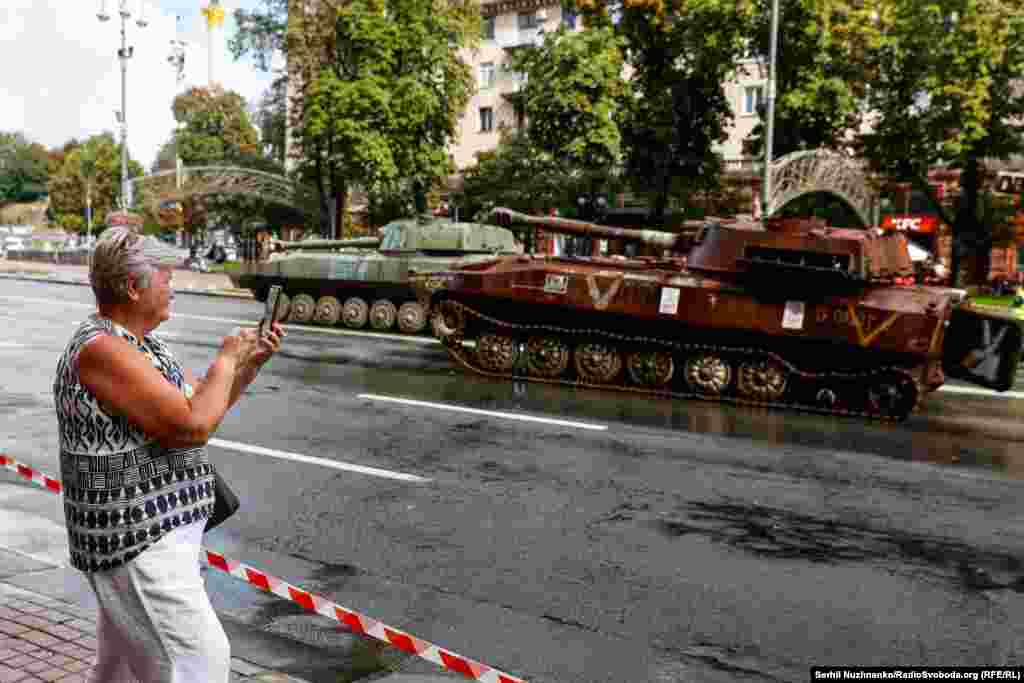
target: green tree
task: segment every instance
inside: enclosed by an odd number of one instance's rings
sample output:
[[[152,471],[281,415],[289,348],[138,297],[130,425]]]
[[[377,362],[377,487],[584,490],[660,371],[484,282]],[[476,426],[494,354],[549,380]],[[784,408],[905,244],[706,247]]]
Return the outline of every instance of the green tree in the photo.
[[[657,221],[663,219],[671,197],[685,198],[694,192],[717,188],[722,163],[714,147],[727,139],[727,129],[733,116],[723,87],[735,75],[739,59],[746,53],[755,11],[753,0],[573,0],[590,27],[611,26],[623,42],[635,95],[627,100],[622,125],[625,174],[636,183],[636,189],[650,198]]]
[[[251,121],[247,111],[245,99],[237,93],[215,86],[211,88],[203,87],[194,87],[174,98],[172,108],[175,120],[180,126],[176,133],[177,153],[186,165],[202,165],[235,161],[240,157],[256,154],[258,150],[258,133]]]
[[[45,195],[49,175],[48,162],[49,158],[46,148],[39,144],[32,142],[21,132],[0,132],[0,206],[10,203],[33,201]]]
[[[1024,76],[1024,18],[1016,0],[878,0],[850,15],[850,21],[867,21],[874,30],[866,55],[872,78],[867,100],[872,130],[861,137],[863,153],[877,169],[889,176],[909,180],[929,196],[940,215],[953,229],[953,276],[958,282],[963,264],[968,285],[987,280],[994,225],[983,197],[984,159],[1004,159],[1024,150],[1024,90],[1020,85]],[[928,168],[942,162],[961,169],[960,198],[953,216],[941,205],[926,180]]]
[[[572,204],[576,191],[583,189],[568,168],[549,153],[535,147],[525,132],[508,130],[502,132],[500,141],[496,149],[476,154],[476,164],[464,169],[461,189],[452,196],[452,203],[458,207],[462,217],[469,218],[500,205],[527,213],[542,214],[551,209]]]
[[[50,207],[53,218],[60,225],[71,231],[82,232],[86,229],[85,213],[87,197],[91,195],[93,214],[93,226],[103,225],[109,212],[116,209],[121,187],[121,146],[115,142],[113,133],[107,132],[89,138],[83,142],[71,141],[53,157],[49,182]],[[136,177],[144,174],[144,168],[137,162],[129,158],[129,175]]]
[[[264,155],[284,167],[286,160],[287,111],[287,77],[282,75],[277,77],[266,91],[262,95],[258,105],[255,118],[260,134]]]
[[[289,8],[287,3],[267,0],[260,11],[237,14],[241,29],[231,45],[236,55],[251,53],[268,68],[274,49],[286,54],[294,93],[291,109],[300,176],[318,188],[325,218],[329,198],[337,202],[339,218],[345,214],[349,190],[355,187],[390,195],[407,189],[421,209],[425,208],[423,198],[436,179],[451,172],[446,149],[472,89],[472,75],[457,50],[475,44],[480,33],[480,8],[478,0],[425,3],[420,0],[353,0],[346,2],[319,1]]]
[[[162,170],[175,169],[175,157],[180,157],[184,166],[219,165],[239,166],[279,174],[284,174],[283,166],[261,155],[259,135],[249,115],[244,98],[237,93],[220,88],[194,87],[175,98],[172,108],[178,127],[158,153],[155,166]],[[187,197],[179,207],[161,212],[162,222],[169,228],[181,227],[193,234],[205,231],[207,227],[236,228],[252,217],[267,214],[267,203],[258,198],[234,195],[208,195],[201,197]]]
[[[605,26],[582,32],[570,32],[562,28],[546,36],[541,46],[521,51],[513,60],[512,68],[528,76],[519,95],[526,115],[529,140],[540,154],[531,154],[530,158],[538,160],[558,159],[568,173],[581,178],[586,194],[594,195],[605,185],[621,160],[622,135],[619,126],[623,104],[629,100],[629,85],[623,76],[624,59],[619,40],[610,27]],[[509,151],[521,151],[522,141],[516,141]]]
[[[859,21],[863,15],[851,14],[845,3],[816,0],[780,0],[775,106],[772,157],[777,158],[797,150],[840,147],[849,143],[848,133],[858,127],[863,118],[863,104],[870,78],[863,52],[871,31],[869,21]],[[771,0],[758,0],[751,43],[752,56],[757,56],[757,68],[767,74],[770,45]],[[765,108],[760,107],[761,122],[753,130],[749,139],[751,151],[763,155]]]

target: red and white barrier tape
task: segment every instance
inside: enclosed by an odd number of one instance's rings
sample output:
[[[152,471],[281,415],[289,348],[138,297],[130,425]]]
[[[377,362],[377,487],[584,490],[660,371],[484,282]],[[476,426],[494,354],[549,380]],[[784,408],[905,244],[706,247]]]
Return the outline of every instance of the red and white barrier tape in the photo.
[[[278,578],[247,565],[230,559],[219,553],[204,548],[210,566],[243,580],[249,584],[297,604],[311,611],[344,625],[354,632],[372,637],[406,652],[415,655],[453,672],[459,673],[471,679],[488,683],[527,683],[522,679],[515,677],[481,663],[446,650],[398,629],[392,628],[380,622],[343,607],[324,598],[294,586]],[[53,493],[62,494],[62,483],[6,455],[0,453],[0,465],[15,472],[22,477]]]

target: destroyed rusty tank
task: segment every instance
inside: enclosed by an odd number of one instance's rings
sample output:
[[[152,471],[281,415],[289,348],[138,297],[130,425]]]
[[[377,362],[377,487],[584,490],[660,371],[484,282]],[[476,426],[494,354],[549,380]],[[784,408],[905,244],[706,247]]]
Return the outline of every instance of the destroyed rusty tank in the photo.
[[[486,376],[628,391],[667,397],[689,397],[897,420],[907,417],[924,393],[938,388],[949,375],[1003,392],[1011,386],[1021,352],[1022,328],[1012,317],[972,309],[961,290],[913,285],[913,267],[903,235],[833,228],[813,219],[785,219],[766,222],[707,221],[696,235],[685,258],[599,258],[509,257],[484,265],[418,275],[413,283],[424,304],[433,307],[432,328],[459,366]],[[498,208],[491,217],[500,224],[525,223],[553,232],[607,236],[601,226],[558,218],[537,218]],[[683,251],[683,236],[649,231],[618,231],[617,236]]]
[[[249,289],[257,299],[264,301],[271,285],[283,285],[281,317],[290,322],[332,326],[341,323],[352,329],[368,327],[378,331],[387,331],[397,327],[402,332],[416,334],[425,330],[430,313],[418,303],[408,281],[409,270],[426,271],[491,261],[497,254],[520,254],[522,250],[509,230],[496,226],[422,217],[392,221],[380,229],[379,236],[336,240],[268,241],[259,249],[251,249],[240,272],[231,276],[236,286]]]

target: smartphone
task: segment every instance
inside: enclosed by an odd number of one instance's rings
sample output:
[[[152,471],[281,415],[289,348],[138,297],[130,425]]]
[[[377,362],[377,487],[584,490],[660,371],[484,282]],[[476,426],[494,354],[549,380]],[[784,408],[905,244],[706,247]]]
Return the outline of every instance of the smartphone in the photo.
[[[265,304],[265,311],[264,316],[259,325],[259,335],[261,339],[267,330],[269,330],[271,323],[277,320],[280,307],[281,294],[283,289],[281,285],[272,285],[270,289]]]

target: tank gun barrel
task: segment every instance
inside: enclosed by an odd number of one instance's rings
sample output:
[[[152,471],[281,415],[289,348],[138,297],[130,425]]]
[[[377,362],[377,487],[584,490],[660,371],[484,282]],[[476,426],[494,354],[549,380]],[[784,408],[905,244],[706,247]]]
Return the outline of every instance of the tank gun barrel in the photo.
[[[379,247],[382,241],[380,237],[371,236],[346,239],[327,239],[294,241],[272,240],[273,247],[279,251],[304,250],[330,250],[344,248],[366,248],[371,249]]]
[[[643,229],[643,230],[606,226],[584,221],[552,216],[533,216],[505,208],[494,208],[490,215],[491,220],[504,228],[516,223],[527,224],[542,228],[550,232],[579,236],[586,236],[604,239],[619,239],[632,241],[676,251],[687,251],[692,247],[693,239],[691,235],[686,233],[676,233]],[[702,224],[695,222],[690,226],[688,221],[687,228],[698,229]]]

